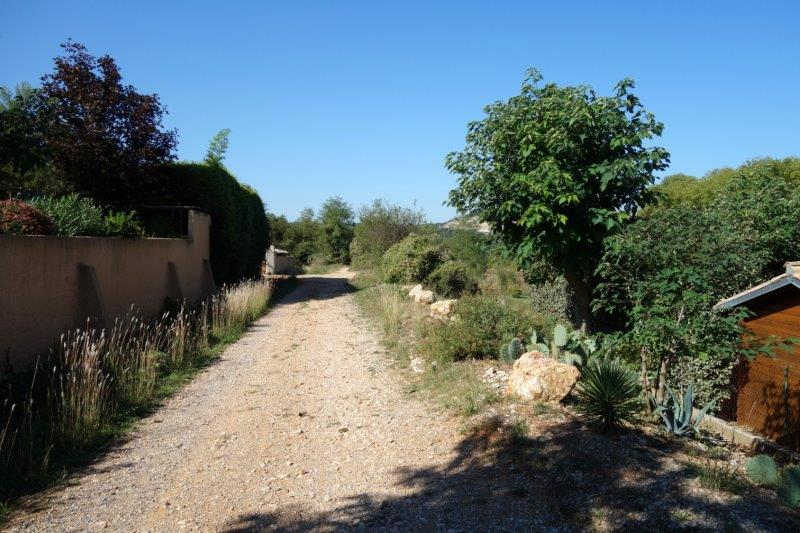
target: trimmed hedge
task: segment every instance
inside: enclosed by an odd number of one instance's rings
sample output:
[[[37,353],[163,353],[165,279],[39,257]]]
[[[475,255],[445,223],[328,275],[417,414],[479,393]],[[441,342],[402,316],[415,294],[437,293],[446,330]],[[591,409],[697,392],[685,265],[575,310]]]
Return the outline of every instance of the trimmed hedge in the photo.
[[[149,201],[164,204],[189,205],[196,206],[208,212],[211,217],[211,255],[210,259],[216,283],[233,283],[246,278],[258,277],[269,241],[269,225],[261,198],[252,188],[241,183],[223,167],[194,163],[175,163],[163,167],[160,172],[162,190]]]

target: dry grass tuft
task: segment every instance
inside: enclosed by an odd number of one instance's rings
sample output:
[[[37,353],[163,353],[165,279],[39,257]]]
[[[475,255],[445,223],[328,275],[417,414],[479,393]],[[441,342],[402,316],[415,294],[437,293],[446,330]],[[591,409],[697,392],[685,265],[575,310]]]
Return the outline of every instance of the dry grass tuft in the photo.
[[[272,294],[272,284],[263,280],[246,282],[226,288],[199,305],[190,307],[184,305],[153,320],[145,320],[133,307],[125,317],[118,318],[108,330],[95,328],[88,322],[84,327],[64,333],[43,364],[36,364],[26,387],[22,376],[1,374],[0,421],[0,502],[47,481],[50,459],[54,453],[66,460],[101,443],[120,431],[126,420],[153,406],[165,392],[160,386],[201,366],[214,355],[213,348],[236,339],[248,325],[266,311]]]

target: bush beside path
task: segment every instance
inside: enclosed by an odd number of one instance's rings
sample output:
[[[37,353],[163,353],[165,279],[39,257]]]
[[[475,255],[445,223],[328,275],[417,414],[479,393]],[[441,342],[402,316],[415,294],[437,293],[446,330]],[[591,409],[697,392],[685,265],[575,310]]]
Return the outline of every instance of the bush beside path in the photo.
[[[430,414],[422,404],[406,398],[390,378],[379,341],[357,314],[344,272],[305,279],[272,312],[255,323],[250,332],[223,353],[220,360],[173,397],[157,413],[145,420],[126,442],[62,485],[23,503],[23,509],[6,524],[12,530],[43,530],[102,529],[134,531],[222,530],[307,523],[354,524],[365,507],[414,492],[413,486],[402,483],[404,471],[437,467],[450,459],[460,437],[455,423],[431,423]],[[418,518],[435,527],[432,516]],[[415,520],[410,516],[395,516],[393,520]]]
[[[491,413],[463,432],[464,419],[404,391],[402,371],[394,367],[367,319],[358,313],[349,282],[353,274],[343,269],[327,275],[308,276],[238,342],[227,348],[220,359],[142,423],[127,441],[61,485],[26,501],[6,525],[13,531],[224,531],[391,530],[501,531],[522,530],[581,531],[589,530],[676,529],[767,531],[797,530],[797,514],[776,510],[767,491],[739,485],[722,458],[697,470],[680,446],[660,438],[632,432],[608,437],[589,430],[565,409],[532,405],[539,414],[514,425]],[[729,483],[738,484],[725,493],[704,485]]]

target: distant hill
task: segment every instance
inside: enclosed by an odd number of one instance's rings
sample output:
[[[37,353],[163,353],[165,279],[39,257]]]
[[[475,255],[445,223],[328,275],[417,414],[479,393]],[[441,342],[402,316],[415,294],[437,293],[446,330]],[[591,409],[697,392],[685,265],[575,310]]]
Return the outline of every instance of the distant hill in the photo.
[[[440,227],[444,229],[453,229],[472,230],[482,234],[491,234],[491,228],[489,224],[485,222],[480,222],[478,218],[474,216],[459,216],[440,224]]]

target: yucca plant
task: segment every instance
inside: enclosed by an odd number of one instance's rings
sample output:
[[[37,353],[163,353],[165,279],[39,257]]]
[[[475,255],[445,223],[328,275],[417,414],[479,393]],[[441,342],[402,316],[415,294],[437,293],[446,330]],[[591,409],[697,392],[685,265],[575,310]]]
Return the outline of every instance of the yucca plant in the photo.
[[[627,369],[617,359],[598,359],[583,367],[582,375],[577,387],[577,408],[587,419],[591,423],[598,426],[604,431],[609,431],[621,428],[624,424],[633,422],[640,408],[640,386],[636,375]]]

